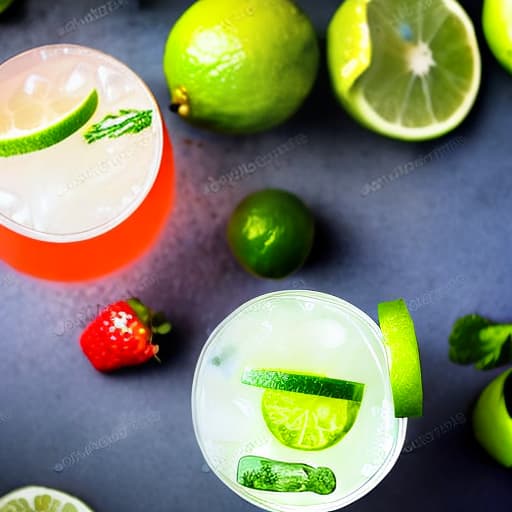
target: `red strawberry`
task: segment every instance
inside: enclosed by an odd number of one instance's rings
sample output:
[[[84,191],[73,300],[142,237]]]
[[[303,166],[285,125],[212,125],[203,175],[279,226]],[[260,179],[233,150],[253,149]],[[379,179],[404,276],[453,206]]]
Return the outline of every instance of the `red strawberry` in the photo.
[[[171,326],[162,313],[155,313],[137,299],[131,299],[115,303],[105,308],[85,330],[82,334],[80,341],[82,349],[92,364],[98,371],[107,372],[126,366],[132,366],[141,364],[156,356],[160,346],[152,343],[154,334],[166,334],[171,330]]]

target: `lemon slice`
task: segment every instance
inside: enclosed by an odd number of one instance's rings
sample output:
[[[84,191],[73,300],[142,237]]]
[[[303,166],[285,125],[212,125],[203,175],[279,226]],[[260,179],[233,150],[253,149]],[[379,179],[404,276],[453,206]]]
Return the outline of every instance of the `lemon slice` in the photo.
[[[476,439],[491,456],[501,464],[507,467],[512,467],[512,370],[508,370],[500,375],[489,384],[480,395],[473,413],[473,429]]]
[[[32,152],[44,149],[59,143],[77,131],[92,117],[98,106],[98,92],[94,89],[83,99],[78,99],[73,96],[65,97],[56,89],[54,97],[38,98],[20,94],[13,96],[7,104],[8,108],[2,107],[6,111],[0,111],[0,157],[8,157]]]
[[[472,21],[456,0],[346,0],[337,11],[329,26],[327,39],[329,67],[335,91],[344,107],[354,118],[367,127],[386,136],[406,140],[422,140],[436,138],[452,130],[467,116],[477,96],[481,77],[481,59]]]
[[[34,486],[29,486],[15,490],[8,494],[0,498],[0,512],[94,512],[87,505],[80,500],[64,492],[49,488]]]
[[[263,392],[262,403],[262,413],[267,426],[274,436],[283,444],[288,447],[301,450],[321,450],[329,447],[340,441],[351,429],[357,417],[360,406],[360,402],[292,392],[267,389]]]
[[[396,417],[408,417],[421,416],[423,412],[423,392],[421,370],[418,345],[412,320],[404,300],[400,299],[395,301],[380,303],[378,307],[378,314],[380,326],[388,352],[390,367],[390,377]]]

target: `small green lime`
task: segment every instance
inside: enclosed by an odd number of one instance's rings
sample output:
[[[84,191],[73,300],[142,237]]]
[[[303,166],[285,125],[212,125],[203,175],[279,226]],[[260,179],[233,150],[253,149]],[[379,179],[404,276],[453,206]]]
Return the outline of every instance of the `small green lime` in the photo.
[[[512,467],[512,369],[501,374],[484,389],[478,400],[473,413],[473,429],[476,439],[493,458],[506,467]]]
[[[314,221],[312,213],[298,197],[286,191],[273,189],[267,189],[252,194],[245,198],[237,207],[233,213],[228,224],[227,235],[229,245],[236,259],[246,270],[261,277],[279,279],[287,276],[300,268],[309,254],[312,247],[314,236]]]
[[[512,0],[484,0],[482,21],[483,25],[484,34],[490,49],[501,64],[512,74]]]
[[[283,122],[296,112],[312,89],[319,65],[319,48],[313,26],[304,13],[290,0],[202,0],[196,2],[184,13],[171,30],[165,49],[163,66],[172,98],[171,109],[190,122],[223,132],[234,133],[249,133],[265,130]]]

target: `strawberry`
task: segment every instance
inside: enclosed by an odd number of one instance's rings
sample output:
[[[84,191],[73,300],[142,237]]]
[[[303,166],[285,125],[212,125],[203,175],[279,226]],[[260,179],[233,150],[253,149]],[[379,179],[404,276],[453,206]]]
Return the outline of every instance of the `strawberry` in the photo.
[[[153,343],[153,335],[158,334],[166,334],[171,330],[171,326],[162,313],[155,313],[138,300],[133,298],[126,301],[120,301],[108,306],[86,327],[80,339],[80,343],[83,351],[97,371],[108,372],[127,366],[132,366],[141,364],[156,356],[160,346]]]

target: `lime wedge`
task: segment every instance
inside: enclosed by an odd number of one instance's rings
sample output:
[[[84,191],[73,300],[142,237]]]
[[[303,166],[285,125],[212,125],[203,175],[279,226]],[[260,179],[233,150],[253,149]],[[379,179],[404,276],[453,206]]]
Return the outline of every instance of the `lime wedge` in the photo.
[[[292,392],[267,389],[263,392],[262,403],[262,413],[267,426],[274,436],[283,444],[288,447],[301,450],[321,450],[329,447],[340,441],[349,431],[355,422],[360,406],[360,402]]]
[[[364,389],[365,385],[361,383],[335,379],[321,376],[303,374],[278,370],[258,369],[245,369],[242,378],[242,383],[249,385],[276,390],[286,391],[319,396],[355,401],[360,402],[363,397]]]
[[[507,467],[512,467],[512,369],[501,374],[488,385],[481,394],[478,400],[473,413],[473,429],[475,437],[487,452],[501,464]]]
[[[390,376],[396,417],[408,417],[421,416],[423,412],[423,392],[419,351],[413,322],[404,300],[400,299],[395,301],[380,303],[378,307],[378,314],[380,326],[388,352],[390,368]]]
[[[63,492],[53,489],[35,486],[30,486],[15,490],[8,494],[0,498],[0,512],[94,512],[88,506],[78,499]]]
[[[436,138],[455,128],[468,114],[476,99],[481,77],[481,59],[472,21],[456,0],[433,0],[412,2],[408,0],[346,0],[337,11],[329,26],[327,39],[329,67],[335,91],[346,110],[363,125],[381,134],[404,140],[422,140]]]
[[[32,152],[44,149],[59,143],[80,129],[93,115],[98,105],[98,93],[94,88],[86,98],[77,103],[76,98],[70,97],[48,98],[44,101],[27,96],[16,104],[16,107],[9,112],[0,112],[0,118],[4,117],[4,122],[0,124],[0,157],[8,157]]]

